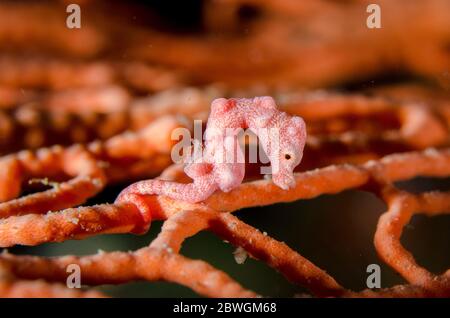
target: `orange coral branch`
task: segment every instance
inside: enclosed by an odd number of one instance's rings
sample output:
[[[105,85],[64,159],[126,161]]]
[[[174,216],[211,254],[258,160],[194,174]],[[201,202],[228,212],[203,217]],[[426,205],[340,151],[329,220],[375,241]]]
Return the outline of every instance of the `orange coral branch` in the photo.
[[[2,245],[20,244],[35,244],[72,238],[79,238],[98,233],[145,231],[151,219],[166,219],[161,232],[149,247],[130,253],[103,253],[93,256],[46,259],[35,257],[14,256],[6,254],[0,258],[9,264],[18,277],[29,279],[40,277],[45,279],[62,281],[65,276],[65,266],[71,263],[80,264],[84,279],[90,284],[117,283],[138,279],[174,281],[187,286],[204,295],[213,296],[255,296],[250,292],[246,291],[230,278],[201,261],[192,261],[178,255],[181,245],[185,239],[203,230],[211,230],[237,246],[241,246],[251,255],[266,262],[292,281],[308,288],[318,296],[371,297],[443,296],[448,294],[450,286],[448,272],[440,276],[435,276],[417,265],[410,254],[401,247],[399,241],[402,227],[406,224],[414,211],[419,210],[432,215],[449,208],[448,193],[428,193],[416,196],[395,190],[383,191],[390,208],[380,219],[375,239],[376,247],[383,259],[409,281],[411,285],[397,286],[377,292],[369,291],[355,292],[344,289],[330,276],[284,244],[277,241],[240,221],[228,213],[243,208],[314,197],[326,193],[336,193],[347,189],[363,187],[374,182],[383,188],[387,183],[392,190],[391,182],[412,178],[418,175],[433,176],[446,176],[450,174],[450,150],[429,151],[390,156],[358,166],[345,165],[328,167],[313,171],[295,174],[297,185],[293,190],[281,191],[268,180],[245,183],[229,193],[216,193],[204,203],[191,204],[159,196],[139,196],[139,203],[124,205],[106,205],[65,210],[47,215],[29,215],[2,219],[1,230]],[[28,222],[32,222],[39,229],[34,237],[26,230]],[[182,178],[172,167],[169,173],[162,174],[167,178]]]

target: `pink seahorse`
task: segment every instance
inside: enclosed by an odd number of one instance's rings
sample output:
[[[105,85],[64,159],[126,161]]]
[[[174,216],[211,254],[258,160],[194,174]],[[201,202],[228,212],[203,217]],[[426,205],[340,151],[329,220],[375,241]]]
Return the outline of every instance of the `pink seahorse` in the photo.
[[[238,139],[239,129],[249,129],[257,135],[262,147],[270,161],[272,170],[272,180],[279,187],[286,190],[296,185],[292,170],[301,162],[306,138],[306,129],[302,117],[292,116],[278,110],[273,98],[266,96],[249,99],[227,99],[221,98],[213,101],[205,132],[205,138],[203,154],[201,162],[194,162],[186,164],[184,171],[194,182],[186,184],[154,179],[137,182],[124,189],[117,198],[116,202],[129,201],[129,194],[151,194],[164,195],[176,199],[194,203],[205,200],[218,189],[227,192],[240,185],[243,180],[245,172],[245,162],[236,158],[243,158]]]

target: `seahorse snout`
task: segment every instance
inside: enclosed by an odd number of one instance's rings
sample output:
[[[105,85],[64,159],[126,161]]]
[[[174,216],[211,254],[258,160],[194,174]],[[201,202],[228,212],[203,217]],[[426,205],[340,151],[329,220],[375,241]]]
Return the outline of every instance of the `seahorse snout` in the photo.
[[[295,187],[296,183],[295,179],[293,175],[288,173],[279,173],[272,176],[272,178],[273,182],[279,187],[284,190],[288,190]]]

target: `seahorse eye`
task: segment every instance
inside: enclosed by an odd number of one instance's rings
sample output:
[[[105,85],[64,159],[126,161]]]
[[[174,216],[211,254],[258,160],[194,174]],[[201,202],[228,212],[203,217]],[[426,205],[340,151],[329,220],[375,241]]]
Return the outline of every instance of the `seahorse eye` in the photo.
[[[289,154],[285,154],[285,158],[286,160],[290,160],[291,159],[291,155]]]

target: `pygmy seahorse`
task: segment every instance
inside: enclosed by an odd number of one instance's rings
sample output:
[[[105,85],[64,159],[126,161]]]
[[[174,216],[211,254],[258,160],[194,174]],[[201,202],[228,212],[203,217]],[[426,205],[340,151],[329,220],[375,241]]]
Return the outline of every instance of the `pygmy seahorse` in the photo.
[[[154,179],[137,182],[124,189],[119,195],[116,202],[129,201],[129,194],[149,194],[164,195],[175,199],[193,203],[205,200],[218,189],[227,192],[239,186],[243,182],[245,171],[245,162],[236,158],[243,158],[238,139],[239,128],[249,129],[256,134],[263,149],[270,161],[272,172],[272,180],[276,185],[285,190],[295,186],[293,170],[301,161],[306,138],[306,128],[303,119],[297,116],[292,116],[277,109],[275,102],[272,97],[264,96],[251,99],[230,99],[220,98],[213,101],[204,136],[204,148],[201,159],[186,164],[184,170],[187,175],[193,179],[193,183],[183,183]]]

